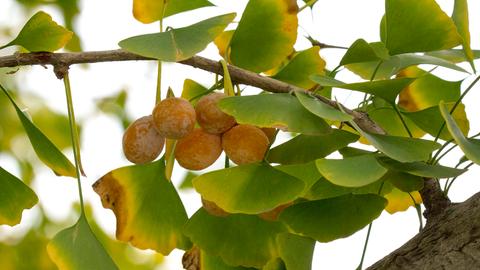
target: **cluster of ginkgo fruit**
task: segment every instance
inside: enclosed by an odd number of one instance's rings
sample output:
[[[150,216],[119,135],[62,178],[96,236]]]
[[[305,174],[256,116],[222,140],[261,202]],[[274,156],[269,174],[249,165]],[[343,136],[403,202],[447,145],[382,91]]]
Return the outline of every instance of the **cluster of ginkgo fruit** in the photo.
[[[239,165],[257,162],[262,160],[276,131],[272,128],[261,129],[251,125],[237,124],[235,118],[220,110],[217,105],[219,100],[226,97],[224,93],[214,92],[200,98],[195,107],[186,99],[174,97],[167,98],[158,103],[153,110],[152,115],[142,117],[133,122],[126,130],[123,137],[123,150],[127,159],[136,164],[144,164],[155,160],[164,148],[165,139],[173,139],[178,140],[175,149],[175,158],[182,167],[189,170],[202,170],[213,164],[224,150],[229,159]],[[199,127],[195,127],[197,122]]]

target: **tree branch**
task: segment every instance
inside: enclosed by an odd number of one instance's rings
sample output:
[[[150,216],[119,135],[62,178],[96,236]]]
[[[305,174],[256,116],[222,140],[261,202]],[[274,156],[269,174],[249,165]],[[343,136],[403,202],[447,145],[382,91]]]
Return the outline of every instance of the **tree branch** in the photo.
[[[12,67],[30,65],[50,65],[54,66],[55,70],[64,69],[71,65],[76,64],[106,62],[146,60],[157,60],[155,59],[141,56],[120,49],[120,50],[99,51],[72,53],[50,53],[46,52],[32,53],[18,53],[8,56],[0,57],[0,67]],[[295,91],[299,91],[311,94],[309,91],[287,83],[230,65],[228,67],[232,79],[235,83],[253,86],[274,93],[290,93]],[[223,69],[219,62],[199,56],[195,56],[179,62],[179,63],[190,66],[221,75],[223,75]],[[353,117],[354,120],[362,130],[372,133],[385,134],[384,130],[368,117],[367,113],[350,110],[346,108],[342,105],[342,109]],[[440,213],[444,209],[442,204],[440,205],[434,202],[430,202],[431,198],[438,198],[445,197],[440,188],[437,189],[435,185],[426,185],[421,195],[427,209],[427,213]],[[319,95],[314,95],[318,100],[338,109],[339,103]],[[55,73],[61,77],[61,72]],[[429,196],[422,197],[425,194],[429,194]]]

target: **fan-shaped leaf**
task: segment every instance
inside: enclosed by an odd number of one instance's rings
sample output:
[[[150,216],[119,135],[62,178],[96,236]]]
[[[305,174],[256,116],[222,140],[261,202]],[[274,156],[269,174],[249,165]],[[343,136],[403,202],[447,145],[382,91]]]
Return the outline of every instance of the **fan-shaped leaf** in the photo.
[[[220,256],[227,264],[237,266],[255,267],[259,268],[266,264],[272,258],[278,257],[278,253],[276,243],[276,234],[287,231],[283,224],[279,222],[268,222],[256,216],[240,214],[234,214],[224,217],[210,216],[202,207],[194,214],[185,226],[185,233],[192,241],[203,250],[214,256]]]
[[[19,45],[32,52],[53,52],[65,46],[69,42],[72,37],[73,33],[53,21],[51,16],[43,11],[39,11],[29,19],[15,39],[0,48],[0,49],[14,45]]]
[[[321,178],[321,176],[316,167],[315,161],[303,164],[283,165],[278,166],[274,167],[276,169],[286,173],[303,181],[305,185],[302,194],[305,194],[311,187],[316,182]]]
[[[445,120],[447,128],[457,144],[462,150],[467,158],[477,164],[480,164],[480,145],[474,143],[466,138],[452,116],[451,117],[450,112],[444,102],[440,102],[439,106],[441,114]]]
[[[52,142],[44,135],[20,109],[4,87],[0,85],[0,87],[5,94],[9,99],[14,107],[34,150],[41,161],[51,169],[58,175],[74,177],[76,176],[76,171],[74,166]]]
[[[372,43],[368,43],[363,39],[358,39],[351,45],[345,54],[340,62],[340,65],[344,65],[356,63],[375,61],[384,60],[388,60],[389,56],[388,50],[384,47],[386,46],[381,42]]]
[[[7,171],[0,167],[0,187],[1,185],[0,194],[0,225],[6,224],[12,226],[17,224],[20,222],[23,210],[32,208],[38,201],[38,198],[33,190],[32,190],[19,179]]]
[[[195,81],[190,79],[186,79],[184,82],[183,86],[183,90],[181,96],[183,98],[190,101],[194,106],[202,96],[208,92],[208,89],[206,88],[202,85]]]
[[[469,23],[468,8],[468,4],[467,0],[455,0],[454,8],[452,16],[452,19],[456,26],[458,32],[462,38],[463,44],[462,42],[464,53],[475,73],[475,66],[473,61],[474,59],[474,55],[472,50],[470,46],[470,38]]]
[[[220,34],[235,17],[235,13],[231,13],[214,17],[186,27],[175,29],[171,29],[165,32],[136,36],[128,38],[119,42],[119,46],[127,51],[147,57],[155,58],[163,61],[174,62],[184,60],[193,56],[204,49],[216,36]]]
[[[446,178],[455,177],[460,175],[466,171],[466,169],[458,169],[444,166],[440,165],[432,165],[421,162],[402,163],[391,159],[387,157],[377,157],[381,165],[389,169],[406,172],[410,174],[424,177],[437,178]]]
[[[346,121],[353,120],[351,116],[322,102],[318,100],[314,97],[301,92],[296,92],[295,94],[300,103],[309,111],[314,114],[322,118],[335,121]]]
[[[181,231],[187,220],[187,215],[179,196],[174,187],[165,177],[165,169],[164,160],[160,159],[154,163],[124,167],[113,170],[102,177],[93,185],[94,191],[101,196],[103,207],[112,209],[117,219],[116,238],[122,241],[128,242],[141,249],[153,249],[164,254],[168,254],[175,248],[186,248],[188,244]]]
[[[386,12],[385,39],[384,41],[391,54],[396,54],[412,52],[425,52],[445,49],[449,49],[461,44],[462,40],[458,33],[454,23],[441,9],[437,3],[433,0],[385,0],[385,7]]]
[[[314,252],[315,242],[313,239],[289,233],[279,233],[276,238],[278,246],[279,255],[288,270],[311,270],[312,266],[313,252]]]
[[[416,204],[422,204],[422,199],[419,192],[415,191],[410,193],[402,191],[396,188],[395,187],[392,191],[384,196],[388,201],[388,203],[385,209],[388,213],[393,214],[397,212],[406,211],[410,207]]]
[[[304,202],[296,204],[287,208],[281,213],[280,218],[283,221],[293,230],[298,233],[311,237],[320,242],[328,242],[337,239],[349,236],[362,228],[378,217],[386,205],[386,201],[383,197],[372,194],[356,195],[348,194],[342,196],[328,199]]]
[[[228,114],[234,116],[238,123],[243,124],[250,124],[262,127],[272,127],[299,133],[311,135],[325,134],[331,132],[330,126],[324,121],[304,108],[295,97],[289,94],[262,94],[261,95],[234,97],[225,98],[219,101],[219,107]]]
[[[55,235],[55,236],[47,246],[47,250],[50,257],[59,268],[68,270],[93,269],[118,269],[102,245],[97,239],[93,233],[83,213],[75,225],[62,231]]]
[[[230,59],[234,65],[256,72],[260,72],[268,70],[277,66],[293,51],[293,46],[296,40],[298,23],[297,14],[298,7],[296,1],[288,0],[251,0],[247,5],[237,28],[234,33],[230,43]]]
[[[172,15],[186,11],[193,10],[199,8],[213,5],[208,0],[141,0],[133,0],[133,14],[135,18],[139,21],[143,23],[150,23]]]
[[[226,211],[232,213],[237,213],[256,214],[271,210],[280,205],[288,203],[294,200],[300,195],[304,188],[304,182],[288,174],[275,169],[266,163],[251,164],[210,172],[197,177],[193,181],[193,186],[202,196],[205,199],[213,202]]]

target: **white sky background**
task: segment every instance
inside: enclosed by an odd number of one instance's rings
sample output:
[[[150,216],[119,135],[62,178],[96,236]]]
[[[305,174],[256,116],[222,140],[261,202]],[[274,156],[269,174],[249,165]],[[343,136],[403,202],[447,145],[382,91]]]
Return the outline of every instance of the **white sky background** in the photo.
[[[115,229],[115,219],[112,212],[101,207],[100,199],[90,187],[94,181],[112,169],[130,164],[124,159],[121,149],[122,126],[114,118],[100,114],[94,109],[94,100],[110,95],[124,88],[130,92],[126,111],[135,118],[150,114],[155,101],[156,63],[146,61],[93,64],[87,69],[77,66],[71,67],[70,74],[75,108],[78,120],[89,118],[84,124],[84,131],[82,139],[82,157],[88,178],[83,179],[83,188],[86,201],[94,205],[94,213],[97,220],[112,235]],[[379,40],[379,23],[384,11],[384,0],[357,1],[353,0],[320,0],[312,12],[305,10],[299,15],[299,23],[304,30],[300,30],[295,48],[299,50],[309,48],[309,43],[302,37],[307,33],[322,42],[334,45],[349,46],[355,39],[362,38],[370,42]],[[77,30],[82,39],[84,51],[117,49],[119,40],[135,35],[158,31],[158,24],[143,25],[135,20],[131,14],[131,0],[82,0],[81,14],[76,23]],[[400,246],[418,232],[418,221],[416,211],[412,209],[391,216],[385,212],[374,223],[364,265],[368,266]],[[61,220],[68,216],[71,203],[78,201],[76,181],[56,177],[47,169],[42,169],[34,188],[47,212],[54,220]],[[359,263],[366,234],[366,228],[347,238],[316,246],[313,269],[354,269]],[[48,100],[49,105],[59,111],[66,113],[63,83],[55,78],[51,68],[33,67],[21,69],[15,76],[24,88],[20,90],[34,92]],[[207,8],[167,18],[163,25],[176,28],[194,23],[209,17],[233,11],[242,11],[247,0],[211,0],[218,8]],[[164,93],[170,85],[179,96],[185,78],[190,78],[209,86],[215,78],[212,74],[179,64],[164,64],[162,88]],[[459,178],[451,190],[450,195],[453,201],[461,201],[480,190],[479,169],[475,166]],[[13,0],[1,0],[0,24],[13,25],[19,29],[24,23],[26,18]],[[477,86],[465,100],[467,113],[470,118],[471,135],[480,131],[480,115],[478,105],[480,94]],[[469,1],[472,48],[480,48],[480,23],[476,11],[480,10],[480,1]],[[36,207],[25,212],[21,225],[11,228],[0,225],[0,240],[16,233],[24,231],[35,219]],[[327,62],[327,68],[332,69],[337,65],[345,50],[325,49],[319,53]],[[198,194],[190,192],[180,194],[190,216],[201,205]],[[346,91],[334,91],[340,102],[352,106],[358,102],[357,96]],[[181,251],[174,251],[168,259],[168,265],[164,269],[181,269]],[[463,80],[467,75],[439,68],[435,73],[449,80]],[[199,55],[214,59],[219,59],[216,47],[211,45]],[[342,80],[353,82],[359,79],[347,71],[343,71],[337,76]],[[448,14],[453,10],[453,1],[437,1]],[[44,10],[51,14],[57,22],[62,22],[61,15],[55,10],[45,6]],[[178,183],[184,172],[179,166],[174,169],[174,182]],[[461,155],[457,152],[444,164],[453,166]],[[0,56],[12,53],[14,49],[0,51]],[[463,90],[473,78],[467,78],[462,86]],[[224,160],[220,159],[213,168],[220,168]],[[12,171],[17,171],[14,167],[5,166]],[[287,140],[284,135],[279,142]],[[7,40],[0,40],[1,45]],[[468,70],[468,65],[461,65]],[[1,161],[8,163],[8,158]]]

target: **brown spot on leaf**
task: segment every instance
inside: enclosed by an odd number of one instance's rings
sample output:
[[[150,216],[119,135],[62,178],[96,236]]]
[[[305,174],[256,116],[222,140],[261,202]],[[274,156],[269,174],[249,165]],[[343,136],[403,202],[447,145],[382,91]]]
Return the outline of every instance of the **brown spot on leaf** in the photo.
[[[125,205],[125,194],[124,189],[117,181],[112,175],[111,172],[102,177],[92,185],[94,190],[100,197],[104,208],[112,209],[116,217],[117,223],[116,229],[117,227],[116,234],[117,238],[120,239],[124,228],[125,228],[127,216],[127,209]],[[130,242],[133,239],[129,239]]]
[[[286,2],[288,9],[287,7],[287,12],[291,14],[297,14],[298,12],[298,7],[296,1],[297,0],[283,0]]]
[[[200,266],[201,254],[200,250],[198,247],[194,246],[189,250],[185,252],[182,258],[182,264],[184,269],[189,270],[200,270]]]

